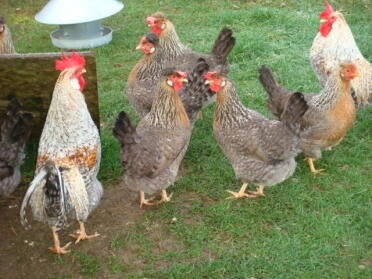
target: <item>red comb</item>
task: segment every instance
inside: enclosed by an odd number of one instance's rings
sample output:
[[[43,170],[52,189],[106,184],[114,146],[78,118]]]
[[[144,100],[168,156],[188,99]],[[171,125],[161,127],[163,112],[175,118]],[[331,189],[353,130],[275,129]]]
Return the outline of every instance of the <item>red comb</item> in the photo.
[[[76,51],[72,51],[71,56],[69,59],[63,52],[62,55],[62,59],[60,60],[57,59],[55,62],[55,69],[58,70],[62,71],[66,69],[67,68],[72,68],[76,67],[79,68],[83,68],[85,65],[85,58],[74,52]]]
[[[334,12],[331,6],[328,2],[325,2],[325,9],[324,11],[320,13],[320,18],[322,19],[326,19]]]
[[[176,74],[181,77],[186,77],[187,76],[187,72],[177,71]]]
[[[152,25],[156,23],[154,22],[158,19],[155,17],[147,17],[146,22],[146,23]]]
[[[212,78],[217,72],[208,72],[208,73],[204,75],[204,78],[208,80]]]

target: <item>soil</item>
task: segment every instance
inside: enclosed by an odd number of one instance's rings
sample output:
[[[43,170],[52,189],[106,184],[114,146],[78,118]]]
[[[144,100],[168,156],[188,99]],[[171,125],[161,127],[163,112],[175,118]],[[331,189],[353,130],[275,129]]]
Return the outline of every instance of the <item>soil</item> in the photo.
[[[0,279],[49,278],[64,274],[73,274],[75,278],[82,278],[80,271],[80,263],[77,258],[80,252],[90,255],[99,259],[108,259],[112,254],[111,241],[118,233],[125,230],[140,220],[146,210],[154,210],[149,208],[141,209],[138,203],[138,194],[125,189],[119,185],[112,185],[106,190],[99,207],[90,216],[86,224],[87,233],[93,235],[96,231],[102,235],[95,239],[83,241],[77,244],[73,244],[68,248],[72,251],[70,254],[61,256],[51,253],[47,248],[53,245],[52,233],[46,224],[31,222],[32,229],[25,230],[20,223],[19,211],[22,200],[27,187],[23,185],[17,189],[10,198],[0,200]],[[126,251],[118,251],[121,262],[140,267],[143,263],[136,256],[132,255],[136,247],[132,249],[120,249]],[[68,234],[72,233],[78,229],[77,221],[59,233],[62,245],[73,240]],[[94,278],[117,278],[103,269],[94,274]]]

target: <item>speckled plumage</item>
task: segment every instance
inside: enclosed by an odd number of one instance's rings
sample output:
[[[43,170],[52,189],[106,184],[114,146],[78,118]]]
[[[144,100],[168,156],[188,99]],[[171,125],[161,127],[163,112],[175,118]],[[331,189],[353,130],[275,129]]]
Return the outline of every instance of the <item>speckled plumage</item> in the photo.
[[[273,120],[269,120],[260,114],[243,106],[239,99],[234,86],[229,79],[225,78],[226,84],[217,94],[216,104],[213,127],[215,136],[219,145],[233,166],[237,179],[241,180],[245,183],[252,182],[258,185],[265,186],[271,186],[281,182],[293,174],[296,164],[294,157],[299,151],[299,125],[295,123],[303,114],[306,111],[307,107],[302,95],[295,95],[286,109],[290,111],[282,121]]]
[[[16,188],[19,184],[21,180],[20,166],[21,166],[25,157],[24,148],[26,142],[30,135],[33,122],[33,116],[29,113],[20,112],[20,105],[17,100],[13,98],[7,109],[7,113],[1,122],[0,131],[0,196],[9,196]]]
[[[3,30],[4,31],[0,32],[0,54],[11,54],[16,53],[12,39],[12,36],[9,27],[5,23],[4,17],[0,16],[0,29],[3,28]]]
[[[162,32],[158,38],[154,33],[150,33],[146,36],[147,40],[153,43],[155,47],[155,52],[144,56],[135,66],[130,73],[125,91],[131,104],[139,117],[142,118],[150,111],[155,94],[154,89],[159,81],[163,70],[171,67],[179,71],[189,72],[193,70],[199,58],[202,58],[206,60],[211,69],[216,69],[228,72],[227,56],[235,45],[235,38],[232,37],[232,30],[225,28],[220,32],[214,44],[211,55],[196,53],[182,44],[178,36],[172,23],[166,19],[166,27]],[[204,98],[203,107],[214,101],[214,94],[207,97],[209,98]]]
[[[325,86],[328,78],[332,73],[338,69],[338,65],[343,61],[352,61],[357,66],[360,76],[351,81],[351,85],[353,96],[358,107],[363,107],[372,103],[372,65],[364,58],[355,41],[352,33],[342,13],[340,12],[334,12],[333,15],[338,19],[332,24],[332,28],[329,34],[325,38],[319,31],[314,40],[310,52],[310,62],[323,88]]]
[[[300,135],[301,139],[300,147],[305,156],[317,159],[321,158],[321,150],[331,148],[338,144],[352,125],[355,119],[355,107],[350,92],[350,81],[343,80],[340,75],[342,64],[336,70],[332,72],[321,92],[317,94],[304,94],[307,103],[309,108],[298,123],[303,127]],[[260,68],[260,81],[269,96],[268,101],[268,107],[279,120],[289,98],[294,92],[287,89],[281,86],[277,83],[273,74],[269,68],[264,66]]]
[[[113,132],[114,136],[121,142],[121,151],[120,156],[122,165],[124,169],[123,182],[127,188],[137,191],[142,191],[146,193],[151,194],[161,189],[165,189],[174,183],[176,179],[179,166],[185,154],[190,140],[191,132],[191,126],[187,115],[180,98],[176,92],[167,84],[164,77],[156,88],[156,96],[150,112],[140,121],[136,128],[133,127],[127,114],[123,112],[120,113],[116,122]]]
[[[61,72],[56,84],[44,128],[40,139],[35,177],[29,188],[21,208],[21,220],[26,224],[25,211],[29,202],[32,209],[33,217],[38,220],[60,228],[70,219],[85,221],[92,210],[97,207],[103,193],[102,185],[97,178],[101,155],[100,140],[98,130],[89,114],[83,93],[77,88],[78,84],[77,79],[72,76],[76,68],[69,68]],[[51,210],[50,205],[55,209],[62,208],[55,205],[61,202],[61,192],[62,186],[66,191],[66,211],[64,215],[57,214],[55,210]],[[56,181],[55,177],[58,173],[61,177],[60,182]]]

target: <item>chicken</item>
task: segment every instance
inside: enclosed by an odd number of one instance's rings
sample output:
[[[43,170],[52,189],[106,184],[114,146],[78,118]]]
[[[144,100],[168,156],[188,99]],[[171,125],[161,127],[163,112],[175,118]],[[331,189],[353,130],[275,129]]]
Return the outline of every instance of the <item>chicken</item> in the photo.
[[[151,17],[147,18],[148,23],[153,25],[153,32],[142,38],[137,48],[143,50],[145,55],[135,66],[132,70],[128,78],[127,85],[125,90],[129,101],[140,118],[143,118],[150,110],[154,96],[151,92],[158,82],[163,69],[173,67],[180,71],[190,72],[199,58],[204,58],[211,68],[219,67],[227,71],[228,67],[227,62],[227,57],[235,44],[235,38],[232,37],[232,30],[225,28],[221,30],[214,44],[211,55],[199,54],[182,45],[174,28],[171,22],[165,19],[164,15],[158,13]],[[159,33],[156,28],[159,23],[160,17],[164,20],[167,27]],[[214,101],[214,98],[205,100],[203,104],[205,106]]]
[[[123,182],[129,189],[140,192],[140,205],[152,205],[169,201],[171,196],[167,196],[166,189],[175,182],[180,164],[186,152],[190,140],[191,132],[191,127],[189,118],[182,103],[181,99],[177,92],[181,90],[184,82],[186,81],[186,73],[172,70],[167,68],[155,89],[155,98],[150,111],[139,123],[135,128],[128,116],[125,112],[120,112],[113,129],[113,135],[118,139],[121,144],[121,152],[120,150],[121,163],[124,169]],[[160,190],[162,193],[160,202],[150,202],[154,198],[145,199],[145,194],[152,194]],[[204,78],[200,76],[199,81]],[[195,83],[199,83],[196,78]]]
[[[25,156],[24,150],[25,144],[31,134],[31,130],[33,123],[33,117],[31,113],[23,112],[19,111],[21,107],[16,98],[13,98],[7,108],[7,112],[4,118],[1,122],[0,129],[0,196],[8,196],[14,191],[21,181],[21,175],[20,168],[24,160]]]
[[[26,193],[21,208],[21,221],[23,225],[27,226],[26,212],[27,206],[30,205],[35,219],[49,225],[52,230],[54,241],[54,247],[49,248],[52,252],[60,254],[68,253],[67,248],[71,243],[61,247],[57,232],[66,225],[69,220],[78,220],[80,227],[79,233],[70,235],[78,240],[74,242],[99,236],[99,234],[87,235],[84,224],[89,215],[99,204],[103,191],[101,184],[97,178],[101,155],[100,139],[98,130],[89,114],[83,93],[85,82],[83,75],[85,71],[85,58],[73,52],[70,58],[62,54],[62,60],[56,60],[56,69],[61,71],[56,83],[48,113],[40,140],[39,145],[35,176]]]
[[[300,142],[299,136],[300,130],[299,120],[306,111],[308,107],[301,93],[296,93],[291,96],[283,113],[281,121],[275,120],[269,120],[257,112],[246,108],[240,101],[233,84],[227,77],[215,72],[210,72],[204,76],[212,91],[216,92],[217,96],[214,114],[213,127],[214,133],[217,141],[226,156],[230,161],[234,169],[237,178],[244,183],[238,192],[228,191],[232,196],[227,199],[235,199],[243,197],[254,198],[260,196],[264,196],[263,190],[265,186],[271,186],[283,181],[292,175],[296,166],[296,162],[294,158],[299,151],[298,147]],[[245,192],[249,182],[258,185],[257,191],[251,191]]]
[[[341,12],[333,10],[329,3],[325,3],[325,9],[320,15],[321,21],[320,30],[313,42],[310,52],[310,62],[323,88],[328,78],[337,68],[341,61],[350,61],[354,63],[358,69],[359,73],[359,77],[357,77],[351,81],[352,94],[356,105],[360,108],[371,104],[372,100],[372,65],[364,58],[355,41],[352,33],[346,21],[344,16]]]
[[[133,69],[130,74],[126,89],[128,99],[138,115],[142,118],[150,111],[155,94],[154,89],[159,81],[162,71],[161,67],[164,63],[164,57],[159,47],[159,40],[157,36],[151,32],[141,39],[137,49],[142,49],[145,55]],[[199,78],[200,84],[193,82],[187,84],[186,87],[193,86],[199,86],[198,90],[190,90],[188,89],[180,91],[180,96],[190,119],[192,126],[197,119],[201,108],[212,102],[214,98],[214,94],[210,91],[208,86],[203,86],[203,80]],[[195,63],[199,65],[193,70],[198,72],[198,68],[203,71],[207,71],[210,67],[203,58],[199,58]],[[196,73],[196,78],[202,76],[201,73]],[[135,79],[139,77],[146,77],[142,80]],[[187,91],[189,95],[182,94]],[[196,102],[198,105],[197,109],[195,106]],[[176,69],[176,67],[170,67]]]
[[[350,91],[351,81],[359,74],[355,64],[348,62],[343,62],[330,75],[324,87],[320,93],[316,94],[305,94],[305,99],[309,107],[307,111],[299,121],[302,130],[300,135],[301,141],[300,147],[308,162],[311,172],[316,174],[324,170],[316,170],[312,161],[321,158],[321,150],[329,149],[340,143],[347,132],[352,127],[356,114],[356,109]],[[269,68],[263,66],[259,69],[260,73],[259,80],[269,95],[268,102],[269,108],[278,119],[282,119],[282,114],[291,95],[296,93],[286,89],[277,83],[273,74]]]
[[[5,24],[5,20],[3,16],[0,16],[0,54],[9,54],[16,53],[13,43],[11,33],[9,27]]]

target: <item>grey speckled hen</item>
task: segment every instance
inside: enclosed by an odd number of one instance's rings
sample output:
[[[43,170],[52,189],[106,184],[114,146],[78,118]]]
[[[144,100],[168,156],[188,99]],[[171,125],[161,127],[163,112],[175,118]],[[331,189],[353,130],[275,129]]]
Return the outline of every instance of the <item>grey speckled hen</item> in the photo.
[[[170,200],[165,189],[175,182],[180,164],[186,152],[190,140],[191,132],[191,127],[190,122],[180,97],[177,92],[182,88],[182,83],[186,81],[184,73],[176,72],[168,72],[161,79],[156,89],[155,98],[154,102],[150,111],[139,123],[136,128],[132,125],[128,115],[124,112],[120,113],[113,129],[113,135],[121,142],[121,149],[120,156],[122,165],[124,169],[123,181],[126,187],[140,192],[140,205],[151,205]],[[162,197],[160,202],[152,203],[145,199],[145,194],[152,194],[160,190],[162,191]]]
[[[1,122],[0,131],[0,196],[8,196],[14,191],[21,181],[20,167],[24,160],[25,156],[24,150],[25,144],[31,133],[31,129],[33,122],[33,118],[32,114],[20,111],[20,105],[14,97],[7,108],[7,112],[4,118]]]
[[[307,111],[307,106],[302,94],[294,94],[290,100],[283,117],[282,121],[273,120],[269,120],[260,114],[243,106],[239,98],[231,81],[227,78],[219,74],[207,73],[206,78],[212,89],[217,95],[213,126],[216,139],[219,145],[233,166],[237,179],[242,180],[243,184],[239,192],[227,191],[233,195],[228,198],[253,197],[263,195],[263,187],[274,185],[283,181],[292,175],[296,167],[296,163],[294,157],[298,153],[299,137],[299,125],[295,122]],[[254,192],[250,192],[252,195],[245,193],[249,181],[259,186],[258,191]]]
[[[228,71],[227,57],[231,51],[235,44],[235,39],[232,35],[232,31],[227,28],[222,29],[215,41],[210,55],[197,53],[186,47],[180,41],[173,25],[162,13],[157,13],[148,19],[149,25],[151,25],[153,33],[150,33],[143,37],[138,47],[142,49],[145,55],[135,66],[132,70],[128,78],[127,85],[125,90],[129,101],[135,110],[138,116],[142,118],[149,112],[155,95],[153,89],[157,85],[163,69],[172,67],[179,71],[192,71],[199,58],[205,59],[212,70],[219,70]],[[202,105],[203,107],[214,101],[214,94],[205,99]],[[160,25],[165,27],[162,29],[156,28]]]

